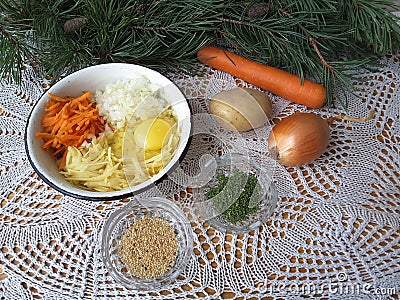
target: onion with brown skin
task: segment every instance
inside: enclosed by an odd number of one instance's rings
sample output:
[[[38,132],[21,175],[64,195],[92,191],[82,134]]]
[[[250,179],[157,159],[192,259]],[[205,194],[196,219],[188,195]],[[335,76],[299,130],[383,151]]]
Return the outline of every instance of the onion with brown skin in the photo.
[[[317,114],[296,112],[296,113],[287,117],[277,124],[272,130],[268,139],[269,149],[272,156],[280,163],[285,166],[294,166],[303,165],[311,162],[323,154],[328,146],[330,133],[328,122]]]
[[[273,127],[268,139],[268,146],[271,156],[284,166],[298,166],[307,164],[313,161],[322,155],[326,150],[329,143],[330,135],[330,130],[329,125],[334,121],[343,120],[357,122],[364,122],[373,118],[376,111],[371,111],[368,117],[362,118],[350,118],[342,115],[325,119],[314,113],[308,113],[298,112],[285,118]]]

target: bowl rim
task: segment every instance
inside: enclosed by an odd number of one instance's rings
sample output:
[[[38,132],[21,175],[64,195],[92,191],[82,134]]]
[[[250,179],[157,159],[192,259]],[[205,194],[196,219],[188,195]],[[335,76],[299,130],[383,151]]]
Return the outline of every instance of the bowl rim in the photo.
[[[105,64],[101,64],[89,66],[76,71],[66,76],[58,81],[49,89],[43,92],[32,108],[25,123],[24,138],[24,146],[26,155],[30,164],[37,175],[48,185],[64,195],[84,200],[96,201],[119,200],[136,195],[155,186],[162,181],[172,173],[184,158],[188,152],[192,139],[193,132],[192,115],[192,110],[188,102],[186,97],[176,84],[164,75],[153,69],[141,65],[125,63],[107,63]],[[89,69],[102,68],[105,67],[121,67],[144,70],[155,74],[176,88],[182,98],[177,104],[183,103],[188,111],[187,122],[184,127],[189,126],[187,136],[182,143],[180,153],[176,153],[177,157],[175,162],[158,178],[154,179],[157,175],[157,174],[151,177],[147,180],[147,185],[135,190],[130,186],[127,188],[110,192],[102,192],[82,190],[82,194],[59,186],[44,174],[37,165],[37,161],[33,160],[31,152],[32,148],[29,142],[29,137],[28,137],[33,114],[37,113],[38,106],[44,103],[45,99],[45,95],[49,92],[61,82],[67,82],[78,73],[86,71]],[[77,187],[76,191],[80,191]],[[108,193],[112,193],[112,195],[108,195]]]
[[[194,241],[193,232],[189,220],[180,207],[171,200],[161,197],[155,196],[157,197],[146,197],[139,200],[137,197],[133,198],[129,203],[113,212],[104,224],[101,233],[101,254],[103,262],[107,270],[115,281],[129,288],[133,288],[139,290],[149,290],[149,288],[161,287],[163,285],[167,285],[173,282],[179,275],[183,271],[185,266],[189,263],[193,253],[193,245]],[[185,236],[185,248],[183,252],[183,259],[180,266],[170,276],[159,282],[151,282],[151,279],[141,279],[144,283],[133,283],[125,280],[116,274],[113,266],[110,260],[110,256],[108,244],[111,233],[119,222],[123,219],[123,217],[129,214],[131,208],[137,206],[147,208],[146,204],[151,204],[152,206],[162,210],[167,210],[177,217],[178,221],[183,224]]]

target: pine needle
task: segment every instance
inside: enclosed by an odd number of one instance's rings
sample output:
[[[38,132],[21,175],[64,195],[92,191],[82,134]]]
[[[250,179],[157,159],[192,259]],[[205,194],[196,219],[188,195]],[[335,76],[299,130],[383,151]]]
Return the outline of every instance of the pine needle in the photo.
[[[285,0],[255,1],[247,2],[235,0],[176,0],[172,1],[116,0],[55,0],[50,3],[44,0],[9,0],[0,2],[0,75],[18,83],[21,78],[21,68],[25,61],[40,61],[40,66],[56,81],[63,75],[90,65],[112,62],[124,62],[144,65],[164,72],[175,68],[189,73],[197,69],[196,51],[208,44],[229,45],[229,50],[239,53],[251,59],[287,70],[304,78],[309,78],[323,84],[328,90],[328,105],[333,105],[333,99],[339,95],[340,88],[353,89],[351,74],[377,63],[379,56],[400,48],[400,19],[388,10],[400,10],[393,0],[305,0],[301,1]],[[65,30],[64,24],[75,24],[72,29]],[[342,106],[346,107],[346,99],[338,99]]]

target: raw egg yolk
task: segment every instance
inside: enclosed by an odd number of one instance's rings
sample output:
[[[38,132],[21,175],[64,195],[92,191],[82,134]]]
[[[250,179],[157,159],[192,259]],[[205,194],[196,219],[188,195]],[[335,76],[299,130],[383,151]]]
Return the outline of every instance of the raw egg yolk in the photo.
[[[154,119],[149,119],[144,121],[138,125],[134,132],[134,137],[135,141],[138,145],[146,150],[158,150],[162,148],[164,142],[169,135],[171,127],[169,123],[163,119],[158,118]]]

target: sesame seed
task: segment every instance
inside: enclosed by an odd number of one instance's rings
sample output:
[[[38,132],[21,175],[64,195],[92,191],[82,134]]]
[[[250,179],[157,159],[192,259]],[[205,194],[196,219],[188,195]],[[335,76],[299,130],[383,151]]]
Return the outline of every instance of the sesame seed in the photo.
[[[142,219],[137,220],[127,228],[121,238],[119,245],[119,255],[121,260],[131,274],[139,278],[150,278],[159,276],[167,272],[174,264],[178,251],[178,240],[174,228],[170,226],[166,220],[154,217],[145,217]]]

